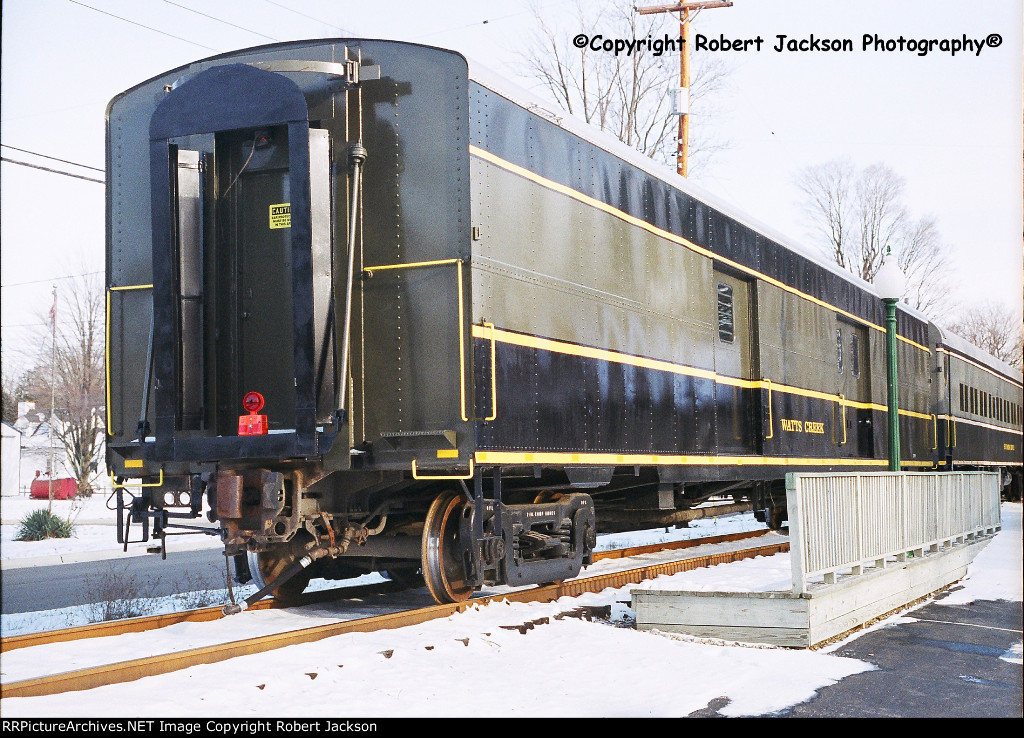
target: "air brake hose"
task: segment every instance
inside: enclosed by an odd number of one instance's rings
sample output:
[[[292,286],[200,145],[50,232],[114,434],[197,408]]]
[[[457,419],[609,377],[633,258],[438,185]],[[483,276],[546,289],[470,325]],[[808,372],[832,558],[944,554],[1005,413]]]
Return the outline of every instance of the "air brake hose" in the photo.
[[[222,609],[223,615],[231,615],[243,611],[307,567],[315,560],[314,553],[311,553],[288,566],[277,578],[247,598],[240,604],[232,603],[225,605]]]
[[[222,615],[229,615],[236,614],[246,609],[275,589],[292,578],[315,561],[326,556],[338,556],[346,551],[356,533],[365,533],[365,529],[358,529],[348,526],[345,530],[339,545],[325,548],[319,548],[309,553],[305,556],[289,565],[279,576],[239,604],[233,603],[225,605],[222,609]]]

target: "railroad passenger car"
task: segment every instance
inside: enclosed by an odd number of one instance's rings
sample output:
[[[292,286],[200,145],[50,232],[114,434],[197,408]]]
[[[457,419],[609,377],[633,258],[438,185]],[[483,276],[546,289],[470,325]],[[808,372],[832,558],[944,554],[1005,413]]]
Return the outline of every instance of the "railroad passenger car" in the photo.
[[[550,109],[451,51],[406,43],[347,39],[284,43],[215,56],[163,74],[116,97],[107,108],[108,464],[118,490],[119,538],[127,541],[133,520],[164,541],[168,526],[204,514],[217,522],[237,572],[286,597],[300,591],[311,576],[341,577],[372,570],[426,584],[438,601],[461,601],[483,584],[548,582],[573,576],[589,562],[597,532],[680,523],[711,496],[728,495],[777,527],[785,520],[782,475],[799,470],[884,470],[887,466],[883,306],[871,287],[808,253],[616,141]],[[901,440],[906,470],[999,467],[1020,495],[1021,375],[903,306],[898,310]]]

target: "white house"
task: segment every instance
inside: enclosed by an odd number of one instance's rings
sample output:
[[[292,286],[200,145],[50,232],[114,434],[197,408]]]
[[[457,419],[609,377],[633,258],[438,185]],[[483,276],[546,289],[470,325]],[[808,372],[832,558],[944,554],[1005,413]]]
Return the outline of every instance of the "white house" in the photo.
[[[4,496],[19,494],[20,490],[21,443],[22,435],[16,428],[4,422],[2,426],[2,444],[0,444],[0,472],[2,472],[2,485],[0,485],[0,493]]]

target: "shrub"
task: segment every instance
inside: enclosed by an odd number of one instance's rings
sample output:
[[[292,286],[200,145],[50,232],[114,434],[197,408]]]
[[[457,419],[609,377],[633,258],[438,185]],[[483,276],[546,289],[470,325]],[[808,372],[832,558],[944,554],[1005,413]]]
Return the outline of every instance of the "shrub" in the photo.
[[[70,538],[74,531],[74,526],[70,520],[61,517],[45,509],[41,508],[30,513],[22,520],[15,540],[22,541],[38,541],[50,538]]]
[[[93,577],[87,577],[87,583],[93,596],[97,601],[89,606],[89,622],[101,622],[134,617],[149,614],[152,609],[152,596],[160,579],[141,581],[123,565],[117,566],[109,562],[105,570]]]

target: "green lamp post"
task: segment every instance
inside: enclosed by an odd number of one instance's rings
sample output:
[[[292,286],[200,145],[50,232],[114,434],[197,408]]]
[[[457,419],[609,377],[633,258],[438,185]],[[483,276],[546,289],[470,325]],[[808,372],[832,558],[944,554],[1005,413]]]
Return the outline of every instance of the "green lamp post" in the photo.
[[[889,470],[896,472],[901,471],[899,420],[897,358],[896,304],[903,295],[906,287],[906,280],[895,259],[891,257],[891,251],[887,248],[886,260],[875,276],[874,284],[876,291],[885,304],[886,310],[887,397],[888,427]]]

